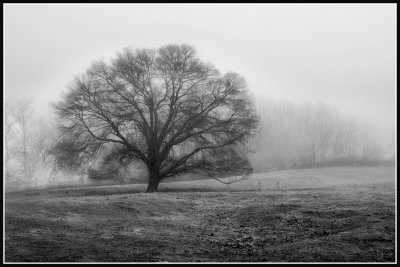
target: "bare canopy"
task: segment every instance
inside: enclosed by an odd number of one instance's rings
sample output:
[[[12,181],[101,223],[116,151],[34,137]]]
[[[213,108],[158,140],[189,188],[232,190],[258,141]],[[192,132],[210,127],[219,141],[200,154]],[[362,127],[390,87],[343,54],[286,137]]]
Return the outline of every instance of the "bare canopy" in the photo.
[[[197,57],[193,48],[187,45],[167,45],[156,50],[150,49],[142,49],[134,51],[126,49],[108,64],[99,60],[91,66],[84,75],[76,78],[71,84],[68,92],[60,102],[55,105],[58,114],[62,120],[62,127],[65,134],[59,145],[77,158],[82,159],[92,156],[104,145],[112,146],[110,156],[121,161],[141,160],[147,167],[149,175],[147,192],[155,192],[161,179],[185,172],[198,172],[212,176],[224,174],[243,174],[252,170],[244,149],[246,141],[257,125],[258,118],[244,78],[235,73],[220,74],[213,65],[204,63]]]

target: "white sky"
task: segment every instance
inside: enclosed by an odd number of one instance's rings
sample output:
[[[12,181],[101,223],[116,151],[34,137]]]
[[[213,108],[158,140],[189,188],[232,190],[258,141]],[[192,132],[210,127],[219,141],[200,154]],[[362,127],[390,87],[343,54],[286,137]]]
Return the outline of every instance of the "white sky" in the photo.
[[[222,72],[234,71],[245,77],[251,90],[257,95],[262,94],[269,97],[294,101],[322,101],[330,103],[342,110],[368,119],[373,123],[389,125],[393,131],[396,117],[396,47],[396,4],[210,4],[4,4],[4,96],[34,96],[36,108],[47,113],[48,103],[59,99],[61,92],[74,76],[86,70],[92,61],[101,58],[108,60],[124,47],[141,48],[157,48],[164,45],[186,43],[195,47],[201,59],[214,63]]]

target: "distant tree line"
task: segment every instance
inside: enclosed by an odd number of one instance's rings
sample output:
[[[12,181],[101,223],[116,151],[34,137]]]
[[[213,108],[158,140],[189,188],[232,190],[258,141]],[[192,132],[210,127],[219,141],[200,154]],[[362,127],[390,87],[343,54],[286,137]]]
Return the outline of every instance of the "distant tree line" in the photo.
[[[39,179],[50,174],[53,162],[49,153],[49,149],[55,139],[56,134],[49,122],[43,119],[35,117],[32,106],[32,99],[25,98],[19,99],[14,99],[5,100],[4,113],[4,157],[5,161],[4,170],[4,176],[6,184],[9,188],[14,186],[14,188],[40,184]]]
[[[83,180],[87,180],[86,177],[87,172],[85,166],[78,163],[62,167],[65,162],[61,155],[55,154],[55,147],[61,135],[57,126],[59,121],[50,114],[38,114],[33,107],[34,98],[17,98],[7,97],[5,101],[3,112],[4,142],[3,150],[4,160],[4,177],[6,191],[13,191],[26,189],[75,185],[82,185]]]
[[[259,171],[299,168],[311,168],[323,166],[332,166],[337,165],[341,166],[350,165],[354,166],[393,163],[394,159],[394,144],[391,144],[393,152],[388,155],[386,145],[377,134],[380,130],[340,112],[333,107],[325,103],[307,103],[299,104],[286,101],[277,101],[269,99],[259,98],[258,109],[260,116],[260,126],[257,138],[253,140],[255,149],[252,159],[254,168]]]

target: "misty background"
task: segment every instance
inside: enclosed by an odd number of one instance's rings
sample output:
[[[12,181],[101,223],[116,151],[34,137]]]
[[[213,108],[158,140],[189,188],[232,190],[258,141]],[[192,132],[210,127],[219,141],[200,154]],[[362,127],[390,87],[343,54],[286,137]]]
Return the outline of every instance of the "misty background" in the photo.
[[[251,142],[250,155],[255,171],[263,171],[322,166],[326,164],[357,164],[379,160],[394,159],[396,136],[396,4],[390,4],[167,4],[5,4],[4,9],[4,112],[3,127],[5,162],[10,172],[7,182],[17,188],[91,182],[77,173],[62,173],[54,171],[54,163],[45,151],[57,137],[56,120],[51,103],[59,101],[74,76],[84,72],[94,60],[102,58],[108,61],[125,47],[138,48],[156,48],[169,44],[189,44],[195,48],[200,59],[214,64],[221,72],[234,71],[245,77],[255,100],[261,121],[258,134]],[[140,177],[144,175],[140,168],[131,167],[118,175],[128,181],[132,176]],[[102,165],[100,160],[92,165]]]

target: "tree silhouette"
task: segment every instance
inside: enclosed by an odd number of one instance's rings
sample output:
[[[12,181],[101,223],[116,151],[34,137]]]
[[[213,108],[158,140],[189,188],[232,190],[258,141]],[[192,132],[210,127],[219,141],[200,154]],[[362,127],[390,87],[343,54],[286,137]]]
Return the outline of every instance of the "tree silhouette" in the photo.
[[[55,104],[56,111],[61,119],[64,136],[60,143],[60,147],[65,147],[69,155],[83,161],[92,159],[103,145],[112,148],[107,158],[127,162],[140,159],[147,167],[149,175],[147,192],[155,192],[162,179],[186,172],[206,174],[214,178],[228,174],[235,175],[250,172],[251,168],[245,150],[245,141],[257,126],[258,117],[244,79],[237,74],[230,72],[222,76],[212,64],[203,63],[196,55],[193,47],[186,45],[169,45],[156,49],[142,49],[134,51],[127,48],[108,64],[101,60],[93,63],[86,73],[74,79],[62,101]]]

